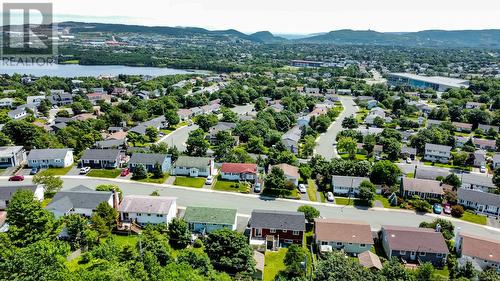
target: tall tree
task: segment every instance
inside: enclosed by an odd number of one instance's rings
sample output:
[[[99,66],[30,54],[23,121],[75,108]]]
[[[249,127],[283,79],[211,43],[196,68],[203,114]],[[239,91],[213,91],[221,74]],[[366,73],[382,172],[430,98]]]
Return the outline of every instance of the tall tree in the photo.
[[[188,224],[182,219],[174,218],[169,224],[168,226],[169,242],[172,247],[176,249],[182,249],[186,248],[189,244],[191,240],[191,232],[189,231]]]

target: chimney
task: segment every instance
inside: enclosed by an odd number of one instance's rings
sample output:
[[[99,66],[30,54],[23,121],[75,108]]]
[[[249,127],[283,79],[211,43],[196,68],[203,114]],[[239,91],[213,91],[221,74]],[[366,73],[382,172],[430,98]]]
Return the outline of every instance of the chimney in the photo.
[[[119,198],[118,193],[115,188],[114,190],[113,188],[113,208],[118,211],[119,202]]]

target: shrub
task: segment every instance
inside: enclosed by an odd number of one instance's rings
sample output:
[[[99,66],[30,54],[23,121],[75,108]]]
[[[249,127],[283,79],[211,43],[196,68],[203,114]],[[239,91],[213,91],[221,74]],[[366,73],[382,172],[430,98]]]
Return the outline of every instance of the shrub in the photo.
[[[464,208],[460,205],[455,205],[451,207],[451,214],[453,217],[457,217],[458,218],[462,217],[462,216],[464,212]]]
[[[195,248],[201,248],[203,247],[203,243],[201,239],[198,238],[194,241],[193,246]]]
[[[413,199],[411,203],[417,212],[430,212],[432,207],[427,201],[420,199],[415,199],[414,201]]]

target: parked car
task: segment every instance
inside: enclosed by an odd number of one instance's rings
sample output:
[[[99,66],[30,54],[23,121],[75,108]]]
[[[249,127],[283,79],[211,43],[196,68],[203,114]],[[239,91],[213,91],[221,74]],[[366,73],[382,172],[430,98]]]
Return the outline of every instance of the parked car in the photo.
[[[214,180],[213,176],[208,176],[206,179],[205,184],[207,185],[211,185],[213,182],[213,178]]]
[[[486,173],[486,167],[485,166],[481,166],[480,168],[480,172],[482,173]]]
[[[375,155],[375,159],[376,161],[380,161],[381,159],[381,157],[377,155],[376,157]]]
[[[433,212],[436,214],[441,214],[442,212],[442,207],[439,203],[435,203],[433,206]]]
[[[332,192],[328,192],[327,195],[327,200],[331,202],[335,201],[334,200],[334,196]]]
[[[124,177],[129,175],[130,174],[130,170],[127,168],[126,168],[122,170],[120,174],[121,177]]]
[[[14,175],[10,177],[9,180],[10,181],[22,181],[24,180],[24,176],[22,175]]]
[[[34,175],[38,173],[40,169],[37,167],[35,167],[31,169],[30,174],[30,175]]]
[[[307,190],[305,185],[303,184],[299,184],[298,188],[301,194],[302,193],[307,193]]]
[[[444,207],[444,213],[447,214],[451,214],[451,208],[450,204],[445,204]]]
[[[406,162],[407,164],[411,164],[412,162],[411,158],[408,157],[406,160]]]
[[[262,183],[258,182],[254,185],[254,192],[256,193],[260,193],[261,191],[261,184]]]
[[[90,172],[91,168],[89,167],[82,167],[80,170],[80,174],[88,174],[86,173]]]

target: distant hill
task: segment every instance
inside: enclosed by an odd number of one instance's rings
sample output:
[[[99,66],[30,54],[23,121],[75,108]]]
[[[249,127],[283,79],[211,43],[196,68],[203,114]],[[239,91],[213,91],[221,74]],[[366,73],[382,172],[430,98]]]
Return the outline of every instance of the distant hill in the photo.
[[[369,30],[359,31],[346,29],[297,37],[289,36],[281,37],[275,35],[268,31],[261,31],[249,35],[233,29],[213,31],[201,28],[193,27],[179,27],[147,26],[116,24],[92,23],[70,22],[59,23],[59,27],[70,27],[72,32],[76,33],[81,32],[104,32],[158,34],[167,36],[187,38],[195,36],[200,36],[214,39],[215,40],[241,40],[250,41],[256,43],[313,43],[347,45],[366,45],[399,46],[442,47],[475,47],[500,48],[500,29],[482,30],[462,30],[456,31],[434,30],[430,30],[415,32],[391,32],[386,33]]]
[[[397,33],[385,33],[368,30],[369,31],[340,30],[296,40],[296,41],[304,43],[348,44],[377,45],[411,46],[434,47],[479,47],[500,48],[500,30],[496,29],[492,30],[466,30],[456,31],[430,30],[417,32]]]

